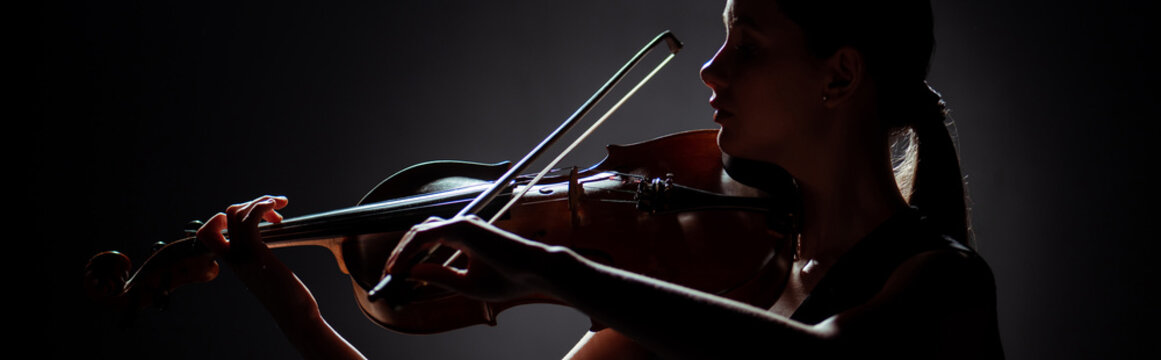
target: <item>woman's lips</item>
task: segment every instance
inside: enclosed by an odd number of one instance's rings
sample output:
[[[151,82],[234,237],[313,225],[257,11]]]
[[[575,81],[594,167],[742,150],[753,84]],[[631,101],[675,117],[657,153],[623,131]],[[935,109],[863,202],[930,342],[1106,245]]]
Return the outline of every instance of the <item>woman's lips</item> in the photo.
[[[724,119],[734,115],[730,112],[723,109],[716,93],[711,98],[709,102],[712,108],[716,109],[713,116],[715,123],[723,124]]]
[[[713,119],[715,123],[722,124],[726,118],[734,116],[733,114],[725,110],[719,109],[714,111]]]

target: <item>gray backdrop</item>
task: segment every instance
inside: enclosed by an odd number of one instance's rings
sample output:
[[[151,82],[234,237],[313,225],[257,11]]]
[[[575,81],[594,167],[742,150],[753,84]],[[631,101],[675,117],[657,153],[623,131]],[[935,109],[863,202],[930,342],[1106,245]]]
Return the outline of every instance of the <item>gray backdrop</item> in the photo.
[[[113,316],[84,301],[77,286],[85,259],[98,251],[118,249],[140,262],[152,241],[177,239],[185,221],[205,218],[229,204],[269,193],[291,197],[285,215],[296,216],[350,205],[382,178],[413,163],[437,158],[491,162],[517,158],[571,112],[637,49],[662,30],[671,29],[688,45],[684,52],[566,163],[586,167],[603,157],[602,144],[635,142],[680,130],[715,127],[697,71],[722,41],[721,1],[551,1],[231,2],[45,1],[39,14],[39,124],[34,147],[15,154],[34,163],[35,242],[53,254],[39,264],[52,277],[52,316],[37,321],[37,336],[55,342],[52,355],[143,358],[297,358],[269,316],[228,271],[216,282],[179,289],[166,311],[145,311],[129,329],[116,328]],[[1142,1],[1108,1],[1097,7],[1057,1],[935,1],[938,45],[930,79],[950,103],[958,126],[963,163],[970,183],[979,248],[996,273],[1001,331],[1009,358],[1119,358],[1157,350],[1145,325],[1157,323],[1155,236],[1145,230],[1155,216],[1156,193],[1144,173],[1155,164],[1149,141],[1157,129],[1153,87],[1155,56]],[[277,252],[316,293],[323,315],[369,357],[408,359],[559,358],[585,332],[588,319],[570,308],[546,305],[521,307],[501,314],[498,328],[480,326],[432,336],[400,335],[378,328],[359,314],[347,281],[324,249],[292,249]]]

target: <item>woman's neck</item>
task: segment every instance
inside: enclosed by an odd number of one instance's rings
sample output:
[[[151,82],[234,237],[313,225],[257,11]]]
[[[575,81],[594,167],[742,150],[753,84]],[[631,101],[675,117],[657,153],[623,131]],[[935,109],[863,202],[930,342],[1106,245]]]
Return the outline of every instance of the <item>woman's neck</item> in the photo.
[[[838,161],[827,162],[834,166],[815,168],[812,174],[799,178],[804,204],[804,221],[799,258],[806,261],[814,260],[828,267],[856,243],[896,213],[907,206],[898,189],[890,165],[889,156],[871,158],[863,157],[837,157]]]

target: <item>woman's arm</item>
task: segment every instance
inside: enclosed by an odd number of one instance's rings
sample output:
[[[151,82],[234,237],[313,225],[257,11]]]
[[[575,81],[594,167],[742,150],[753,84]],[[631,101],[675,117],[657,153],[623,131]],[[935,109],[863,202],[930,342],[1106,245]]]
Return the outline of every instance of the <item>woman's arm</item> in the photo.
[[[228,263],[240,279],[267,309],[287,338],[306,359],[364,359],[361,354],[327,324],[319,312],[316,300],[307,288],[289,268],[274,256],[258,235],[257,226],[263,220],[277,223],[283,219],[275,210],[285,207],[288,201],[285,197],[264,196],[250,202],[229,206],[225,212],[214,215],[197,232],[198,239]],[[222,230],[229,228],[230,240],[223,237]]]
[[[545,291],[664,358],[671,359],[743,358],[763,354],[779,354],[791,357],[808,354],[817,355],[817,348],[823,346],[830,335],[829,328],[808,326],[785,318],[761,308],[601,264],[573,255],[567,255],[573,259],[556,261],[562,266],[548,273],[549,279],[542,284]],[[589,346],[625,346],[611,334],[603,333],[593,337],[604,337],[606,344],[595,343]],[[789,344],[783,348],[772,348],[778,344]]]
[[[472,262],[467,271],[451,271],[436,265],[425,264],[413,268],[410,276],[439,284],[472,296],[492,300],[508,299],[535,292],[546,293],[572,306],[666,358],[729,358],[767,354],[790,357],[866,354],[917,356],[938,350],[957,349],[941,343],[947,338],[982,343],[994,332],[994,291],[990,273],[979,259],[949,250],[921,254],[908,261],[893,274],[884,289],[866,304],[811,327],[760,308],[589,261],[566,248],[535,243],[487,225],[477,219],[466,218],[426,224],[413,231],[389,262],[389,272],[398,270],[396,263],[420,253],[427,243],[439,242],[466,251]]]
[[[756,354],[772,354],[788,358],[875,355],[951,359],[987,359],[1004,358],[999,344],[994,303],[994,284],[989,268],[977,257],[950,250],[940,250],[920,254],[905,262],[889,279],[883,290],[866,303],[813,326],[806,325],[752,306],[582,260],[580,270],[565,271],[564,284],[583,283],[593,294],[574,286],[548,286],[549,291],[598,320],[666,358],[731,358],[752,357]]]

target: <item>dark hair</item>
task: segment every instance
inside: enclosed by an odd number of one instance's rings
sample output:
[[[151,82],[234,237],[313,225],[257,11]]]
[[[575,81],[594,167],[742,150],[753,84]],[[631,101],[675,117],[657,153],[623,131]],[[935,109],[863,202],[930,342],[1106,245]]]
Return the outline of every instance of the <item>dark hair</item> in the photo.
[[[869,76],[873,77],[878,99],[878,110],[886,132],[892,136],[896,156],[894,160],[897,183],[909,204],[919,209],[938,230],[968,246],[972,243],[966,193],[957,150],[949,130],[951,123],[940,95],[925,82],[935,44],[932,9],[929,0],[897,0],[876,2],[863,0],[777,0],[780,10],[803,30],[808,50],[816,56],[827,57],[842,47],[849,46],[862,53]]]

